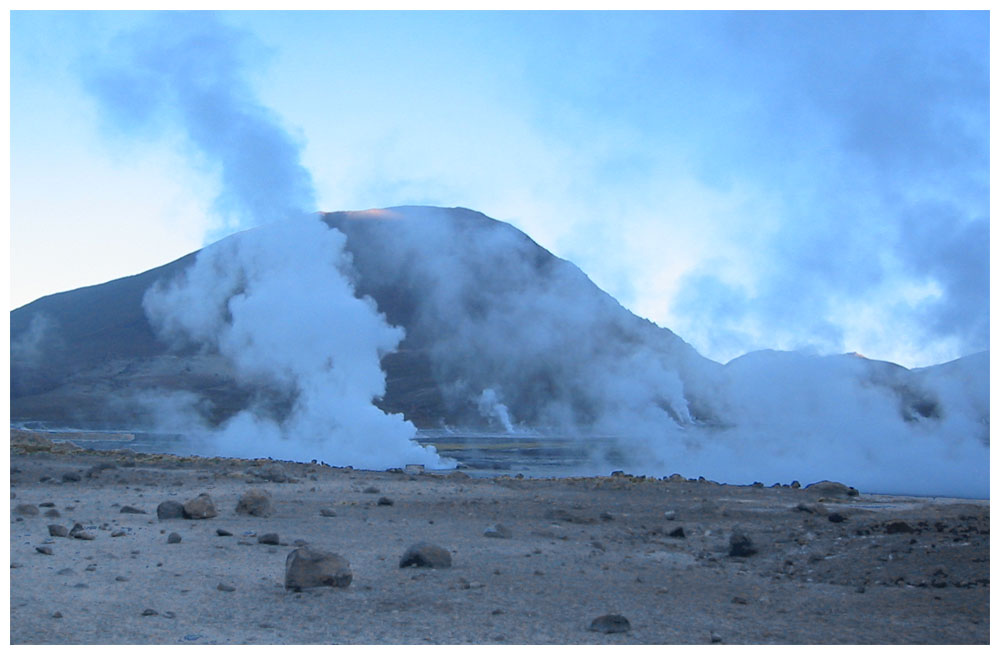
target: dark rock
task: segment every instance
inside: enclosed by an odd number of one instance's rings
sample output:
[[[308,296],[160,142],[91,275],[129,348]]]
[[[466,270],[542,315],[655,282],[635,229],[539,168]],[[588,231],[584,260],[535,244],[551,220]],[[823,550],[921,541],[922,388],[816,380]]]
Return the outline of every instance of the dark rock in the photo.
[[[710,639],[711,643],[720,643],[722,642],[722,638],[719,634],[714,631],[710,631]]]
[[[271,503],[271,497],[270,493],[262,489],[252,489],[242,495],[239,500],[236,507],[236,513],[246,515],[262,517],[269,516],[272,508]]]
[[[45,555],[52,555],[53,553],[52,549],[48,546],[38,546],[34,548],[38,552]]]
[[[14,508],[14,513],[21,516],[34,517],[39,515],[40,511],[38,507],[32,504],[19,504]]]
[[[216,534],[219,536],[232,536],[232,534],[230,531],[220,528],[216,529]]]
[[[149,608],[142,610],[141,616],[155,616],[159,614],[156,610]]]
[[[798,489],[801,488],[801,483],[797,480],[793,480],[790,485],[790,487],[794,489]]]
[[[183,540],[180,534],[176,532],[173,532],[168,535],[167,540],[167,544],[174,544],[179,543]]]
[[[62,516],[59,511],[55,509],[48,509],[43,515],[49,518],[58,518]]]
[[[159,504],[157,508],[157,516],[159,520],[180,519],[184,518],[184,508],[182,504],[173,500],[168,500]]]
[[[497,523],[487,528],[483,533],[485,537],[509,539],[512,535],[511,531],[505,526],[499,523]]]
[[[84,540],[93,540],[95,539],[94,535],[85,531],[83,525],[77,522],[69,532],[69,536],[73,538]]]
[[[371,486],[364,488],[363,493],[371,494],[375,494],[380,493],[380,489],[376,487],[372,486]]]
[[[847,519],[845,516],[837,512],[834,512],[829,514],[827,518],[831,522],[836,523],[840,523],[846,521]]]
[[[377,505],[382,506],[392,506],[394,503],[394,501],[387,497],[383,497],[378,498]]]
[[[426,542],[419,542],[409,547],[400,560],[399,567],[404,568],[410,566],[434,568],[448,568],[452,565],[450,553],[442,547]]]
[[[353,576],[347,560],[337,554],[309,548],[299,548],[292,551],[286,559],[285,582],[285,588],[296,592],[306,588],[326,586],[337,587],[346,587],[350,585]]]
[[[127,535],[126,531],[122,530],[117,530],[112,532],[110,536],[114,538],[115,537],[121,537]]]
[[[886,523],[885,530],[887,534],[911,533],[915,530],[907,522],[899,519],[893,520]]]
[[[743,557],[755,554],[757,550],[750,537],[743,533],[737,531],[732,533],[730,540],[730,544],[729,555],[735,557]]]
[[[133,514],[146,514],[146,511],[127,505],[125,505],[120,509],[120,513]]]
[[[738,596],[734,596],[731,601],[734,604],[745,605],[749,604],[746,598]]]
[[[41,508],[50,508],[55,506],[56,505],[52,502],[43,502],[38,505]]]
[[[337,516],[336,512],[332,509],[325,508],[320,510],[320,515],[324,517],[335,517]]]
[[[217,516],[217,512],[210,496],[206,493],[202,493],[195,498],[188,501],[183,504],[183,508],[184,518],[197,520],[202,519],[208,519]]]
[[[54,618],[58,619],[63,617],[62,613],[60,611],[56,611],[51,615],[53,619]]]
[[[61,525],[56,524],[48,525],[48,531],[50,536],[55,537],[68,537],[68,531],[66,527]]]
[[[258,543],[262,544],[271,545],[280,545],[279,535],[276,533],[267,533],[258,537]]]
[[[225,592],[235,592],[235,587],[221,582],[217,585],[217,590]]]
[[[679,527],[669,533],[668,532],[668,536],[674,538],[680,538],[682,539],[686,537],[683,527]]]
[[[805,486],[805,490],[818,493],[825,496],[836,497],[851,497],[860,495],[858,490],[838,482],[825,480]]]
[[[631,627],[627,618],[621,615],[613,614],[598,616],[591,623],[588,629],[591,631],[600,632],[605,634],[624,633],[629,631]]]
[[[67,472],[62,475],[62,482],[79,482],[82,478],[80,474],[76,472]]]

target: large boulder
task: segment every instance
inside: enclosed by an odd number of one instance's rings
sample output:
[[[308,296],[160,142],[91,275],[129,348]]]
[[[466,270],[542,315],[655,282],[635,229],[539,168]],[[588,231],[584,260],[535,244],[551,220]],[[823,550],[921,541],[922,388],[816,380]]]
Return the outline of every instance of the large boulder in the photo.
[[[183,504],[183,508],[184,518],[191,519],[206,519],[216,517],[217,513],[211,498],[207,493],[202,493],[195,498],[188,501]]]
[[[403,568],[411,566],[433,568],[450,568],[452,564],[450,553],[445,549],[437,545],[426,542],[419,542],[409,547],[400,560],[399,567]]]
[[[239,500],[236,507],[236,513],[253,516],[265,517],[271,514],[271,497],[270,493],[262,489],[251,489],[242,495]]]
[[[336,587],[348,587],[353,578],[348,561],[339,555],[306,547],[294,549],[286,558],[285,583],[285,588],[297,592],[306,588],[327,586]]]
[[[843,498],[858,496],[859,494],[858,490],[842,483],[826,480],[805,486],[805,490],[828,497]]]

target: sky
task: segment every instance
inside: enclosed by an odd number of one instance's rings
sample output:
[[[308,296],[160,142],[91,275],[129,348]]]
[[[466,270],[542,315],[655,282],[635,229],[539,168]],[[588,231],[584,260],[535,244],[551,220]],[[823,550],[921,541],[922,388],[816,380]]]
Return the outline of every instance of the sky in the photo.
[[[704,355],[721,362],[758,349],[853,352],[918,368],[989,348],[989,17],[984,12],[222,12],[187,17],[209,23],[220,39],[233,42],[245,88],[301,149],[301,164],[312,175],[316,209],[329,211],[417,204],[467,207],[515,225],[555,254],[573,262],[628,309],[676,332]],[[215,241],[236,229],[219,198],[221,172],[160,129],[101,111],[95,92],[95,64],[119,56],[125,34],[135,29],[167,29],[176,16],[142,12],[12,12],[10,24],[11,309],[45,295],[141,272]],[[143,89],[132,89],[136,109],[143,109]]]

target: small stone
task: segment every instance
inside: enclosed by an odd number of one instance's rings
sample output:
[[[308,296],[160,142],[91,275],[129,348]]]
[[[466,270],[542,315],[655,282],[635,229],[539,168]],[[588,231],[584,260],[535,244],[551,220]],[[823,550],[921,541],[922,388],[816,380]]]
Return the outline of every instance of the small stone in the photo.
[[[51,614],[52,618],[54,618],[59,619],[63,617],[63,615],[60,611],[56,611]]]
[[[154,616],[159,614],[156,610],[149,608],[142,610],[141,616]]]
[[[127,534],[125,530],[117,530],[112,532],[110,536],[114,538],[115,537],[119,537],[126,536],[126,533]]]
[[[157,517],[161,520],[180,519],[184,518],[184,506],[179,502],[171,500],[167,500],[159,504],[157,508]]]
[[[484,531],[483,536],[491,538],[496,538],[509,539],[512,535],[511,530],[499,522],[490,526]]]
[[[179,543],[183,540],[180,534],[176,532],[173,532],[168,535],[167,540],[167,544],[174,544]]]
[[[733,557],[743,557],[755,554],[757,550],[749,536],[737,531],[732,533],[730,540],[730,546],[729,555]]]
[[[885,527],[886,534],[911,533],[915,530],[905,521],[899,519],[895,519],[888,522]]]
[[[216,534],[219,536],[232,536],[232,534],[234,534],[227,530],[220,528],[216,529]]]
[[[383,496],[378,499],[377,504],[379,506],[392,506],[394,503],[394,501],[387,497]]]
[[[55,506],[56,505],[52,502],[43,502],[38,505],[41,508],[50,508]]]
[[[442,547],[426,542],[419,542],[409,547],[402,557],[399,564],[399,568],[404,568],[410,566],[434,568],[449,568],[452,564],[450,553]]]
[[[267,533],[258,537],[258,543],[262,544],[271,545],[280,545],[279,535],[276,533]]]
[[[672,521],[676,519],[676,511],[672,510],[668,510],[664,512],[664,518],[665,520]]]
[[[52,555],[53,553],[52,549],[48,546],[36,546],[35,549],[38,552],[44,555]]]
[[[120,513],[131,514],[146,514],[146,511],[133,507],[134,506],[125,505],[120,509]]]
[[[627,618],[621,615],[612,614],[603,615],[593,619],[589,627],[590,631],[600,632],[605,634],[622,633],[628,632],[631,627]]]
[[[714,631],[713,630],[710,634],[710,639],[711,643],[720,643],[722,642],[722,638],[719,634]]]
[[[49,518],[57,518],[61,517],[60,512],[56,509],[48,509],[43,515]]]
[[[332,509],[325,508],[320,510],[320,515],[324,517],[335,517],[337,516],[336,512]]]
[[[76,472],[67,472],[62,475],[62,482],[78,482],[82,479],[80,474]]]
[[[48,525],[48,531],[50,536],[55,537],[68,537],[68,531],[66,527],[61,525],[56,524]]]
[[[115,577],[115,581],[120,582],[124,582],[128,581],[128,578],[120,575]]]
[[[682,526],[677,528],[670,532],[667,536],[674,538],[682,538],[680,539],[686,538],[685,532]]]
[[[202,493],[195,498],[188,501],[183,504],[183,510],[184,518],[196,520],[213,518],[218,515],[210,496],[206,493]]]
[[[364,488],[363,493],[372,494],[376,494],[380,493],[380,489],[376,487],[372,486],[371,486]]]
[[[242,495],[239,500],[236,507],[236,513],[246,515],[262,517],[270,516],[271,510],[271,497],[270,493],[262,489],[252,489]]]
[[[353,575],[346,559],[336,554],[306,547],[293,550],[286,559],[285,582],[285,588],[297,592],[305,588],[326,586],[337,587],[346,587],[350,585]]]
[[[745,605],[749,604],[746,598],[738,596],[734,596],[731,601],[734,604]]]
[[[234,592],[236,588],[232,586],[225,583],[220,582],[217,587],[217,590],[225,592]]]
[[[15,507],[14,512],[21,516],[33,517],[39,515],[40,511],[38,507],[32,504],[20,504]]]

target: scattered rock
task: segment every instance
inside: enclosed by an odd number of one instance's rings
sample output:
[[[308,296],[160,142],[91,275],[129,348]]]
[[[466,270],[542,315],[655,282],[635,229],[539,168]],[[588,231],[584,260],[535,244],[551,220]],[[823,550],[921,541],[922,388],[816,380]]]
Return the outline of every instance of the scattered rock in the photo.
[[[324,517],[335,517],[337,516],[336,512],[332,509],[325,508],[320,510],[320,515]]]
[[[51,547],[47,546],[36,546],[35,549],[38,552],[45,555],[52,555],[53,553]]]
[[[38,505],[41,508],[50,508],[55,506],[56,505],[52,502],[43,502]]]
[[[217,516],[217,512],[210,496],[206,493],[202,493],[195,498],[188,501],[183,504],[183,510],[184,518],[197,520],[200,519],[208,519]]]
[[[261,517],[269,516],[272,508],[271,503],[271,497],[270,493],[262,489],[251,489],[242,495],[239,500],[236,507],[236,513],[246,515]]]
[[[159,614],[156,610],[149,608],[142,610],[141,616],[155,616]]]
[[[125,505],[120,509],[120,513],[131,514],[146,514],[146,511],[133,507],[134,506]]]
[[[184,506],[179,502],[172,500],[168,500],[159,504],[157,508],[157,516],[159,520],[180,519],[184,518]]]
[[[219,536],[232,536],[232,534],[234,534],[227,530],[220,528],[216,529],[216,534]]]
[[[285,588],[297,592],[305,588],[326,586],[337,587],[346,587],[350,585],[353,576],[347,560],[337,554],[313,549],[307,547],[293,550],[286,559],[285,578]]]
[[[66,527],[61,525],[53,524],[48,526],[48,531],[50,536],[55,537],[68,537],[68,531]]]
[[[179,543],[183,540],[180,534],[176,532],[173,532],[168,535],[167,540],[167,544],[174,544]]]
[[[54,618],[58,619],[63,617],[62,613],[60,611],[56,611],[51,614],[52,618]]]
[[[48,509],[43,515],[49,518],[58,518],[62,516],[59,511],[55,509]]]
[[[836,523],[840,523],[845,521],[848,519],[844,515],[837,512],[834,512],[829,514],[827,518],[831,522]]]
[[[722,642],[722,638],[719,634],[714,631],[713,631],[711,632],[710,633],[710,639],[711,643],[720,643]]]
[[[280,545],[279,535],[276,533],[267,533],[258,537],[258,543],[262,544],[271,545]]]
[[[755,554],[757,550],[749,536],[741,532],[735,531],[730,538],[730,546],[729,555],[733,557],[743,557]]]
[[[38,507],[32,504],[19,504],[14,508],[14,513],[21,516],[34,517],[39,515],[40,511]]]
[[[745,605],[749,604],[746,598],[738,596],[734,596],[731,601],[734,604]]]
[[[499,523],[496,523],[487,528],[483,533],[485,537],[509,539],[512,535],[511,530]]]
[[[605,634],[622,633],[628,632],[631,627],[627,618],[621,615],[612,614],[603,615],[593,619],[588,629],[591,631],[600,632]]]
[[[114,538],[115,537],[119,537],[126,536],[126,533],[127,534],[125,530],[117,530],[112,532],[110,536]]]
[[[83,525],[77,522],[69,532],[69,536],[73,538],[84,540],[94,540],[95,536],[92,534],[85,531]]]
[[[672,510],[668,510],[664,512],[664,518],[665,520],[672,521],[676,519],[676,511]]]
[[[686,537],[683,527],[678,527],[670,532],[667,536],[674,538],[680,538],[682,539]]]
[[[217,590],[225,592],[234,592],[236,588],[232,586],[225,583],[220,582],[217,587]]]
[[[394,501],[387,497],[383,496],[378,499],[377,504],[379,506],[392,506],[394,503]]]
[[[823,505],[816,503],[809,504],[801,502],[795,507],[795,511],[799,511],[820,516],[824,516],[827,515],[828,511]]]
[[[450,553],[442,547],[426,542],[419,542],[409,547],[400,560],[399,567],[403,568],[411,566],[434,568],[449,568],[452,564]]]
[[[76,472],[67,472],[62,475],[62,482],[79,482],[82,478],[80,474]]]
[[[258,477],[266,481],[278,483],[285,483],[295,481],[288,475],[280,464],[274,463],[252,472]]]
[[[380,489],[374,486],[369,486],[369,487],[364,488],[363,493],[372,494],[376,494],[380,493]]]

